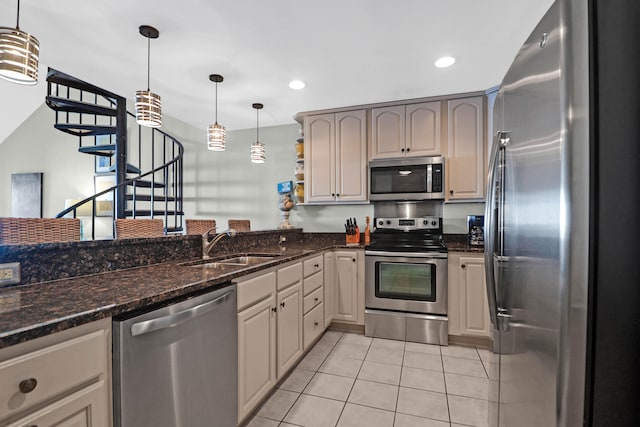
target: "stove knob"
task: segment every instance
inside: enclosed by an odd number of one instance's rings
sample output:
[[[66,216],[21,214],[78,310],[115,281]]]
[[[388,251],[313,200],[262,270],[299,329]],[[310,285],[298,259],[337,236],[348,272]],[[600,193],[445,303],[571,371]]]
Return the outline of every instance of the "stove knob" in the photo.
[[[432,227],[433,226],[436,226],[437,224],[437,223],[435,220],[431,222]]]
[[[383,221],[379,221],[378,225],[379,224],[381,226],[385,223]]]
[[[427,220],[423,220],[423,225],[428,225],[429,221]]]
[[[390,225],[391,223],[390,219],[389,221],[388,219],[386,222],[387,225]]]

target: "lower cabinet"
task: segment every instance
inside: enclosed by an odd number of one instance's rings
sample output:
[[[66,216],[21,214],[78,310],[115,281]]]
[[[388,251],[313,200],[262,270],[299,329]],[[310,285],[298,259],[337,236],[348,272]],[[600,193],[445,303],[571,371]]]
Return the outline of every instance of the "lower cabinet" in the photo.
[[[278,292],[277,301],[277,330],[276,334],[277,338],[277,379],[281,378],[297,361],[302,354],[303,350],[303,339],[302,316],[303,307],[302,288],[301,280],[284,290]]]
[[[334,294],[333,301],[334,305],[333,310],[333,320],[346,323],[364,324],[364,252],[361,250],[333,251],[334,259],[333,268],[335,268],[334,281],[331,285]]]
[[[110,370],[111,366],[111,319],[107,318],[0,350],[0,426],[111,426]]]
[[[336,274],[335,257],[333,252],[329,251],[324,254],[324,300],[323,304],[324,316],[324,324],[325,328],[328,328],[334,318],[335,312],[335,290]]]
[[[491,328],[485,282],[484,257],[470,254],[449,253],[449,269],[448,273],[449,287],[449,335],[480,337],[491,337]]]

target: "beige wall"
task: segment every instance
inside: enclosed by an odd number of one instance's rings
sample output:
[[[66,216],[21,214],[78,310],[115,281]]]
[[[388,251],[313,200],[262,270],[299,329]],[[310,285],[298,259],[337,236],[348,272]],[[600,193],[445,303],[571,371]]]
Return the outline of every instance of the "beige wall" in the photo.
[[[205,129],[199,129],[165,115],[162,130],[179,139],[185,145],[184,176],[184,208],[187,218],[216,218],[220,228],[226,228],[228,218],[251,219],[253,229],[274,229],[280,221],[280,213],[277,207],[276,183],[293,179],[295,164],[295,143],[298,133],[298,124],[260,128],[260,138],[267,148],[267,161],[263,164],[252,164],[249,159],[249,145],[256,140],[255,128],[227,132],[227,150],[223,152],[212,152],[206,149]],[[53,217],[64,208],[65,199],[77,199],[93,194],[94,157],[77,152],[77,138],[53,129],[54,114],[44,103],[0,145],[0,216],[11,216],[11,173],[32,172],[44,172],[43,212],[45,217]],[[297,206],[291,213],[291,223],[308,231],[342,232],[345,218],[354,216],[364,225],[364,217],[373,215],[373,205],[348,205],[344,206]],[[444,207],[445,233],[466,233],[466,215],[482,213],[483,204],[451,204]],[[110,233],[109,224],[98,224],[97,235],[105,237]]]

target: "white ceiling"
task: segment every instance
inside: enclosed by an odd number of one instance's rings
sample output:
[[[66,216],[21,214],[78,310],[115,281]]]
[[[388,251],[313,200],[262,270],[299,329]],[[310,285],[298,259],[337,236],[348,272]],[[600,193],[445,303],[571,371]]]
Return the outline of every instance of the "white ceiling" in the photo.
[[[218,86],[218,121],[229,130],[255,127],[255,111],[251,107],[252,102],[263,102],[265,107],[260,114],[260,126],[292,123],[293,114],[303,111],[487,89],[499,83],[522,43],[551,4],[552,0],[306,0],[166,0],[144,1],[120,0],[22,0],[20,27],[40,39],[41,53],[40,81],[36,87],[19,86],[0,79],[0,99],[13,101],[0,103],[0,142],[4,139],[42,103],[46,94],[46,67],[52,67],[131,99],[136,90],[146,89],[147,41],[137,32],[140,25],[152,25],[160,31],[160,38],[151,41],[151,89],[162,96],[163,112],[203,129],[213,121],[214,85],[207,77],[213,73],[223,74],[225,81]],[[16,0],[0,0],[0,25],[14,27]],[[454,55],[458,60],[450,69],[438,69],[432,64],[442,55]],[[288,81],[301,78],[308,86],[300,91],[289,90]]]

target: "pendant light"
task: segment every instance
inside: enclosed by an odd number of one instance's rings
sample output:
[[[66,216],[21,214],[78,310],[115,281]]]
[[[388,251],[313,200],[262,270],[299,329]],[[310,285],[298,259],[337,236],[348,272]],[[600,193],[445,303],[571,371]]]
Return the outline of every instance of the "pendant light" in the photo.
[[[212,74],[208,77],[211,81],[215,82],[215,123],[208,126],[208,149],[214,151],[225,151],[225,130],[224,126],[219,125],[217,121],[217,89],[218,83],[223,82],[223,76],[218,74]]]
[[[159,37],[159,31],[155,28],[147,25],[143,25],[138,28],[141,35],[147,38],[148,42],[148,61],[147,90],[137,91],[135,104],[136,112],[136,122],[140,125],[154,128],[161,127],[162,123],[161,106],[161,97],[150,91],[149,85],[150,77],[150,39],[154,39]]]
[[[0,78],[19,84],[30,85],[36,85],[38,76],[39,50],[39,41],[33,36],[19,29],[20,0],[17,0],[17,13],[16,28],[0,27]]]
[[[259,103],[255,103],[251,105],[256,111],[256,141],[251,146],[250,152],[251,156],[251,162],[256,163],[265,163],[265,148],[264,144],[259,141],[259,124],[258,120],[259,110],[263,108],[263,104]]]

